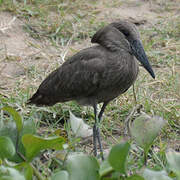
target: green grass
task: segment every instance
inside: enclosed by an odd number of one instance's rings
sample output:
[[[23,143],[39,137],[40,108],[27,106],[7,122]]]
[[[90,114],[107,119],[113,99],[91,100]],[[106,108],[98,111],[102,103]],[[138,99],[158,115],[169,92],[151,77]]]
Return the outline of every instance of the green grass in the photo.
[[[49,0],[43,1],[31,1],[27,3],[21,3],[17,1],[14,5],[11,0],[6,0],[2,5],[1,10],[5,10],[17,15],[17,16],[26,20],[24,27],[25,31],[27,31],[33,38],[37,38],[42,39],[45,37],[47,37],[53,41],[51,42],[58,42],[58,44],[62,45],[66,44],[71,37],[76,36],[72,39],[75,41],[85,39],[90,36],[94,34],[96,30],[104,25],[104,21],[98,22],[95,14],[99,13],[96,10],[96,3],[92,1],[78,0],[74,3],[73,1],[53,0],[53,1]]]
[[[145,112],[151,115],[155,115],[162,116],[168,123],[159,137],[156,141],[150,155],[150,166],[156,169],[161,169],[164,164],[165,149],[169,147],[176,149],[180,146],[178,134],[180,126],[180,43],[180,23],[178,14],[176,17],[172,16],[166,17],[159,17],[158,22],[150,26],[143,27],[139,27],[144,46],[148,56],[152,64],[156,74],[156,79],[153,81],[146,71],[141,68],[139,76],[135,84],[136,95],[138,104],[143,104]],[[74,3],[74,1],[50,0],[42,1],[28,1],[28,3],[17,1],[17,4],[13,4],[11,0],[6,0],[1,5],[0,9],[14,14],[24,22],[24,30],[29,33],[32,38],[50,41],[53,46],[59,46],[64,47],[73,35],[72,45],[76,42],[80,43],[92,36],[94,32],[106,23],[106,19],[98,19],[98,12],[99,14],[98,4],[92,1],[78,0]],[[9,105],[15,108],[21,113],[25,120],[30,119],[35,121],[40,133],[47,133],[55,131],[58,128],[63,129],[62,127],[66,128],[71,139],[74,142],[72,150],[79,150],[78,143],[75,138],[71,136],[69,128],[67,124],[63,125],[58,122],[62,121],[66,121],[69,117],[68,111],[70,110],[78,116],[89,120],[88,123],[93,125],[93,114],[90,110],[86,111],[80,106],[73,102],[58,104],[52,107],[43,108],[32,106],[25,106],[27,100],[35,91],[42,80],[49,72],[44,72],[32,65],[27,72],[23,82],[17,80],[16,87],[7,93],[0,89],[0,106]],[[124,94],[109,104],[106,110],[102,126],[103,137],[105,142],[109,145],[118,141],[123,137],[124,124],[123,123],[129,112],[135,105],[132,88]],[[134,158],[143,154],[136,149],[131,152],[135,154],[131,156],[132,171],[136,168],[136,164],[142,164],[140,160],[136,162]],[[171,13],[177,6],[169,1],[170,6],[166,3],[162,5],[163,12]],[[40,163],[40,169],[45,173],[47,166],[38,161],[34,163]],[[119,4],[114,0],[111,8]],[[28,82],[35,82],[27,86]],[[48,160],[45,164],[51,163]],[[106,3],[105,8],[109,7]],[[53,69],[58,66],[54,65]],[[158,152],[155,156],[156,149]]]

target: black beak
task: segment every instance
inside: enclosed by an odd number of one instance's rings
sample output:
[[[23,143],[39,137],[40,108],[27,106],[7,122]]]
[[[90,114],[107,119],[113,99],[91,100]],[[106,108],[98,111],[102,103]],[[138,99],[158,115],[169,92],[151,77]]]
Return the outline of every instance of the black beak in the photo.
[[[151,66],[145,53],[142,43],[138,40],[133,40],[135,41],[131,42],[131,48],[134,55],[137,59],[150,74],[155,80],[155,75]]]

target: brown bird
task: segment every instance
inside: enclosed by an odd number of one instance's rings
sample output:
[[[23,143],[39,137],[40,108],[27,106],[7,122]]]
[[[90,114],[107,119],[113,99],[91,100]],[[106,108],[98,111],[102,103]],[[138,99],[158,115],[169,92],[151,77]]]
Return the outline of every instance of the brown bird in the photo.
[[[115,98],[128,90],[131,85],[133,84],[137,77],[139,69],[137,59],[154,79],[155,75],[146,55],[137,29],[135,25],[126,21],[119,21],[109,24],[95,33],[91,40],[92,43],[97,43],[98,45],[81,50],[70,58],[54,71],[43,81],[35,94],[29,99],[28,103],[40,106],[43,105],[51,106],[59,102],[64,102],[74,100],[83,105],[91,105],[94,109],[95,123],[93,129],[93,133],[94,155],[97,156],[97,148],[96,143],[98,141],[101,154],[103,159],[103,152],[100,137],[100,133],[98,125],[102,118],[103,113],[108,103]],[[102,108],[97,116],[97,103],[103,103]]]

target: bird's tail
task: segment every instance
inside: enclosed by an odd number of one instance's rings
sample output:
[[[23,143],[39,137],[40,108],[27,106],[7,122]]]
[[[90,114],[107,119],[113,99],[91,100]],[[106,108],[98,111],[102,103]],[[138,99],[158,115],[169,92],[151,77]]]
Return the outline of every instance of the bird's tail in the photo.
[[[42,96],[39,92],[38,94],[38,90],[27,102],[27,104],[32,104],[39,105],[43,104],[41,103],[42,99],[41,101],[42,97]]]
[[[49,97],[42,94],[38,91],[27,101],[27,104],[35,104],[37,106],[49,106],[54,104],[54,102],[53,104],[49,98],[47,98]]]

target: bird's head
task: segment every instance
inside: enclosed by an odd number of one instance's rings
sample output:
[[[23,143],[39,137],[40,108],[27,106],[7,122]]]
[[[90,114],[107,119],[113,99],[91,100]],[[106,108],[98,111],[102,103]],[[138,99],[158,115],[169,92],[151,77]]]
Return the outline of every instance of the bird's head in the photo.
[[[132,55],[133,54],[136,58],[150,74],[154,79],[155,77],[155,75],[153,70],[149,62],[146,54],[143,47],[142,42],[141,42],[139,33],[135,25],[132,23],[125,21],[118,21],[120,22],[115,22],[110,25],[118,29],[124,36],[128,41],[130,43]]]

